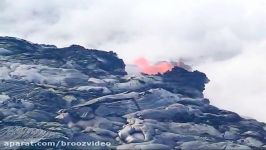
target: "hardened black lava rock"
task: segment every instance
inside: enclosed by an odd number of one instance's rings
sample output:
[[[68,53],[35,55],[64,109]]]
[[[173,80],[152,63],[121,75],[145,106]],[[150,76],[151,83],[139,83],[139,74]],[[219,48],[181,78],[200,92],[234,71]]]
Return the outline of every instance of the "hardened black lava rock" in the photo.
[[[253,119],[246,119],[233,112],[222,110],[209,104],[209,100],[205,98],[202,93],[209,80],[204,73],[197,71],[189,71],[180,67],[176,67],[164,74],[152,75],[127,75],[123,60],[119,59],[115,53],[89,49],[78,45],[62,48],[58,48],[52,45],[34,44],[24,40],[11,37],[0,37],[0,149],[56,148],[52,146],[30,146],[24,145],[8,148],[5,142],[23,141],[36,143],[41,142],[60,142],[57,148],[66,149],[155,149],[261,149],[266,148],[266,125]],[[63,142],[76,142],[72,145],[64,147]],[[105,146],[99,146],[96,142],[105,142]],[[88,142],[84,145],[75,145],[78,142]]]

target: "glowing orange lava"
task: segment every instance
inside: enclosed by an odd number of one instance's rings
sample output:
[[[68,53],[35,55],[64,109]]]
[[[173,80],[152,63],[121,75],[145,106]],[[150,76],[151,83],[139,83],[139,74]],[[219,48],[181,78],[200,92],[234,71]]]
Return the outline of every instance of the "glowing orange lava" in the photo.
[[[167,71],[172,69],[175,66],[169,62],[163,61],[159,62],[155,64],[150,64],[150,62],[145,58],[143,57],[136,59],[134,63],[137,65],[141,72],[148,74],[152,74],[163,73]]]

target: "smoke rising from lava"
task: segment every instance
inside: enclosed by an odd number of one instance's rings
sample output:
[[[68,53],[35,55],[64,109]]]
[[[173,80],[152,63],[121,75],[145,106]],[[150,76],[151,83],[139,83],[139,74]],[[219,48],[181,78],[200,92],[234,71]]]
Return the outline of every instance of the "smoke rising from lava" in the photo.
[[[191,67],[185,64],[181,61],[173,62],[174,61],[167,62],[169,61],[160,61],[154,64],[152,63],[147,59],[143,57],[137,58],[134,62],[138,67],[140,71],[141,72],[147,74],[153,74],[164,73],[171,70],[176,66],[182,67],[183,68],[187,70],[191,70]]]

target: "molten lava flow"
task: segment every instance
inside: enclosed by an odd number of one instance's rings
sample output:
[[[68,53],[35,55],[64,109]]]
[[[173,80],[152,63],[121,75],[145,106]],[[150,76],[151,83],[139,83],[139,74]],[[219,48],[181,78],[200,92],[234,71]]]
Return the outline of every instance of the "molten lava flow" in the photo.
[[[150,62],[146,59],[142,57],[135,60],[135,64],[137,65],[141,72],[148,74],[150,74],[165,73],[166,71],[170,70],[175,66],[172,63],[164,61],[159,62],[155,64],[152,64],[151,66]]]

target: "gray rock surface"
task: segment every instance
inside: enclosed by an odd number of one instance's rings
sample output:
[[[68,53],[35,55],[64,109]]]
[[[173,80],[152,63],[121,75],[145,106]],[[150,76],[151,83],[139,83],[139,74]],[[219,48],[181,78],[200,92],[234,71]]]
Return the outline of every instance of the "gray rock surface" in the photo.
[[[207,82],[209,81],[205,74],[198,71],[190,71],[177,67],[163,74],[153,75],[127,75],[125,71],[125,63],[117,57],[115,53],[89,49],[76,45],[63,48],[58,48],[52,45],[34,44],[24,40],[10,37],[0,37],[0,135],[1,149],[4,149],[3,142],[8,141],[54,141],[85,142],[98,141],[111,143],[111,145],[102,147],[96,146],[70,146],[71,149],[193,149],[265,149],[266,141],[266,124],[252,119],[246,119],[233,112],[222,110],[210,104],[208,99],[204,98],[202,93]],[[30,148],[28,147],[14,147],[19,148]]]

